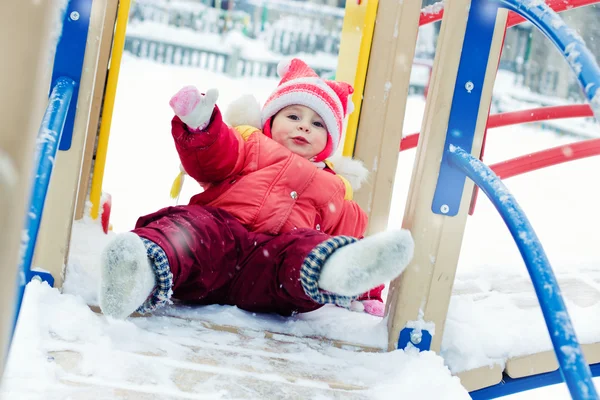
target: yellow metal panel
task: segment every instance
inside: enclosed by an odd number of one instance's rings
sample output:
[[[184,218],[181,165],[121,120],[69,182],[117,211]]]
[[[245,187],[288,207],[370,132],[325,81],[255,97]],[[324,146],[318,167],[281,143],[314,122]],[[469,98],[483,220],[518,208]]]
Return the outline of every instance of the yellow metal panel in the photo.
[[[363,1],[359,5],[357,0],[346,0],[345,13],[342,29],[340,47],[338,57],[338,63],[336,73],[336,80],[351,83],[355,80],[356,67],[358,60],[367,7],[367,1]]]
[[[129,14],[130,4],[130,0],[121,0],[120,2],[113,45],[113,49],[107,81],[106,91],[100,128],[90,195],[90,201],[92,202],[91,215],[95,220],[98,217],[104,172],[113,111],[121,60],[124,46],[126,30]]]
[[[367,71],[378,5],[378,0],[362,0],[359,5],[357,0],[347,0],[346,5],[346,13],[343,25],[336,80],[352,82],[355,90],[352,99],[356,109],[349,117],[344,140],[343,156],[352,156],[354,148]]]

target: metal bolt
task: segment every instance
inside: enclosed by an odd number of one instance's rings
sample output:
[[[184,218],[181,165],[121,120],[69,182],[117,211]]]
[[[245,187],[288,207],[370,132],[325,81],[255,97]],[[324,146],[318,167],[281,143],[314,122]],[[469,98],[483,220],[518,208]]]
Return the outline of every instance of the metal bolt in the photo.
[[[72,11],[70,14],[70,19],[74,21],[76,21],[80,18],[80,14],[76,11]]]
[[[448,205],[447,204],[443,204],[440,208],[440,210],[443,214],[447,214],[449,211],[450,210]]]
[[[412,344],[418,345],[422,340],[422,333],[419,331],[417,331],[413,330],[410,335],[410,339]]]
[[[465,89],[466,89],[468,93],[472,93],[470,92],[474,89],[474,85],[472,81],[468,81],[465,85]]]

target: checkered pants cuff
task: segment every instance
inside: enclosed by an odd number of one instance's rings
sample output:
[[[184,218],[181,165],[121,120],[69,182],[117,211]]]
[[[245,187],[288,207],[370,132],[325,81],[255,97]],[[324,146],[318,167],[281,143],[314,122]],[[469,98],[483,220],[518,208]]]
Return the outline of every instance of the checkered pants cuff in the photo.
[[[162,248],[155,243],[144,238],[141,238],[147,250],[147,254],[150,260],[156,276],[157,285],[154,289],[152,293],[144,303],[135,311],[142,314],[149,313],[169,303],[172,295],[173,280],[173,276],[171,272],[166,254]]]
[[[350,303],[359,296],[352,297],[339,295],[324,291],[318,288],[318,282],[321,270],[327,259],[339,248],[357,241],[358,239],[347,236],[337,236],[329,239],[316,246],[308,255],[304,261],[300,273],[300,280],[305,293],[309,297],[314,301],[320,304],[334,304],[341,307],[350,308]]]

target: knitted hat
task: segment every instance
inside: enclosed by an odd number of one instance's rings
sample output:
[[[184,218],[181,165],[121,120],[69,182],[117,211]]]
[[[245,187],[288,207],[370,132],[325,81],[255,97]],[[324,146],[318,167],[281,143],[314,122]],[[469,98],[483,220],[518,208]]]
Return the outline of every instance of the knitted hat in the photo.
[[[282,78],[277,88],[266,101],[261,113],[263,132],[270,137],[270,119],[282,109],[291,105],[302,105],[310,108],[322,118],[327,130],[328,138],[325,149],[315,157],[315,161],[321,161],[333,154],[339,145],[342,134],[344,118],[353,111],[353,104],[351,98],[353,91],[352,86],[346,83],[321,79],[309,66],[299,59],[292,59],[291,61],[281,62],[278,66],[278,74]]]

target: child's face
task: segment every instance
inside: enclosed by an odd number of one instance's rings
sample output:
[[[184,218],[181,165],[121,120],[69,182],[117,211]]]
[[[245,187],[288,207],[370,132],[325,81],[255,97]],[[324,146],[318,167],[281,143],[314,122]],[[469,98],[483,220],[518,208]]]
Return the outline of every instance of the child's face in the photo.
[[[324,123],[321,117],[311,109],[307,107],[299,105],[291,105],[278,112],[274,118],[271,129],[271,133],[272,139],[292,152],[310,160],[324,150],[327,143],[327,131]]]

